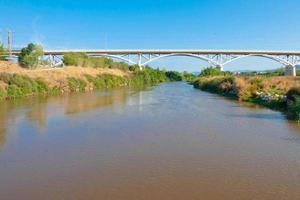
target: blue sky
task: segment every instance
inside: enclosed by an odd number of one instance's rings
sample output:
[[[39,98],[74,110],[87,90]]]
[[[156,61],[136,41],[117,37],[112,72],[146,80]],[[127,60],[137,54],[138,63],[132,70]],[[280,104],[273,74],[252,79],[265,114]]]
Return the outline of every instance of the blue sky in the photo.
[[[59,0],[45,1],[37,0],[0,0],[0,29],[3,41],[5,36],[4,31],[8,28],[14,31],[14,44],[19,47],[31,42],[42,43],[46,49],[61,48],[72,48],[141,49],[159,49],[169,49],[173,48],[182,49],[255,49],[300,50],[300,0],[294,0],[173,0],[134,0],[130,1],[112,0]],[[209,64],[192,58],[176,58],[172,57],[157,61],[151,65],[180,70],[198,71]],[[267,69],[281,66],[273,61],[260,58],[249,58],[237,61],[225,67],[230,70],[243,69]]]

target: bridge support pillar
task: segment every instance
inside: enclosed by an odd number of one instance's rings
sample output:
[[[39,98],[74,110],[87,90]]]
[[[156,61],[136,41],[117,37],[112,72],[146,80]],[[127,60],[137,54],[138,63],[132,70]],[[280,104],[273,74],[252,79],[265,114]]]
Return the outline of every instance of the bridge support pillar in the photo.
[[[291,65],[287,65],[286,67],[285,65],[285,76],[291,76],[295,77],[296,75],[296,67]]]
[[[142,54],[138,54],[138,65],[141,71],[143,69],[142,66]]]
[[[224,71],[223,65],[217,65],[216,68],[220,70],[220,71]]]

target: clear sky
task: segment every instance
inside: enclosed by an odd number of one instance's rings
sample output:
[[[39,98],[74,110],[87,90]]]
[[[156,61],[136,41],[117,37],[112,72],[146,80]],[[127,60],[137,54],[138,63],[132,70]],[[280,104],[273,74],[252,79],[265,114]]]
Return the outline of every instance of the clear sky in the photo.
[[[8,28],[14,31],[14,45],[19,47],[31,42],[42,43],[46,49],[60,48],[135,49],[169,49],[173,48],[182,49],[253,49],[300,50],[300,0],[294,0],[127,0],[50,0],[0,0],[0,29],[3,41],[5,36],[4,31]],[[167,58],[156,62],[151,65],[166,67],[171,69],[197,71],[209,64],[192,58]],[[225,67],[230,70],[243,69],[267,69],[281,66],[263,58],[248,58],[237,61]]]

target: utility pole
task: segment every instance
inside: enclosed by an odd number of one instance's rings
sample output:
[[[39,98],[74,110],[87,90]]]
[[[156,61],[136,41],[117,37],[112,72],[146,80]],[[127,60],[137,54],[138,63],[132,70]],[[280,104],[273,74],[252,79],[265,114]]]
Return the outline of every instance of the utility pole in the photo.
[[[0,28],[0,46],[2,44],[3,46],[2,39],[2,30]]]
[[[12,31],[11,30],[7,30],[7,45],[9,56],[10,58],[12,55]]]

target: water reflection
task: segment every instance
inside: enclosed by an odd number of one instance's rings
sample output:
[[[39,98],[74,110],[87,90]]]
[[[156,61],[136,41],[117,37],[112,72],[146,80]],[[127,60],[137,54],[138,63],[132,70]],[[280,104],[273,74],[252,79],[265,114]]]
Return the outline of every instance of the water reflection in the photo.
[[[64,96],[54,97],[38,97],[19,100],[2,102],[0,105],[0,145],[5,144],[8,128],[12,129],[19,123],[23,120],[25,120],[29,122],[36,127],[41,131],[46,129],[48,125],[48,118],[59,113],[65,115],[70,115],[94,110],[98,108],[104,107],[109,105],[118,106],[117,110],[120,109],[120,105],[124,105],[127,98],[130,94],[140,94],[139,93],[138,90],[130,90],[123,88],[125,89],[120,89],[101,91],[90,93],[82,93],[72,94]],[[143,101],[138,98],[137,101]],[[138,95],[139,98],[143,96]]]
[[[120,89],[116,90],[112,90],[103,92],[99,92],[95,94],[93,93],[89,93],[82,95],[83,94],[75,95],[74,95],[70,98],[66,98],[64,109],[65,107],[65,114],[73,114],[77,113],[84,112],[97,108],[109,105],[121,103],[124,103],[130,92],[129,90],[123,89]]]

